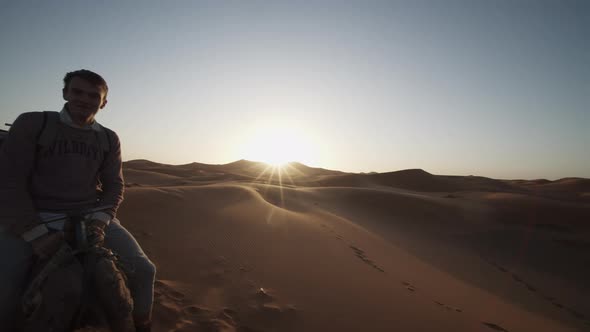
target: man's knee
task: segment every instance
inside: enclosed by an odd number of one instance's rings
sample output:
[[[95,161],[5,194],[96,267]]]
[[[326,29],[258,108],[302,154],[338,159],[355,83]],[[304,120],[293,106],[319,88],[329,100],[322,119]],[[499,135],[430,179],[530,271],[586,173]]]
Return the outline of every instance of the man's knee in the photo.
[[[150,279],[154,279],[156,274],[156,267],[154,263],[146,257],[145,258],[142,263],[141,270],[143,271],[142,273],[146,276],[148,276],[152,278]]]
[[[148,279],[153,281],[155,279],[156,271],[156,266],[145,255],[134,260],[133,273],[135,277],[144,280]]]

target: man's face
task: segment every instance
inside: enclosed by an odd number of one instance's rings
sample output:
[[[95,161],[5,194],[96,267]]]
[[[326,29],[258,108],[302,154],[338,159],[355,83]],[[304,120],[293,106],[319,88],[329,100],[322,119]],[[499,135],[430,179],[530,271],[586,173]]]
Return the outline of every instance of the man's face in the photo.
[[[79,77],[72,78],[67,87],[63,89],[63,97],[67,102],[69,112],[73,119],[78,121],[82,120],[85,121],[93,118],[96,113],[101,109],[104,108],[107,102],[105,91],[101,88]]]

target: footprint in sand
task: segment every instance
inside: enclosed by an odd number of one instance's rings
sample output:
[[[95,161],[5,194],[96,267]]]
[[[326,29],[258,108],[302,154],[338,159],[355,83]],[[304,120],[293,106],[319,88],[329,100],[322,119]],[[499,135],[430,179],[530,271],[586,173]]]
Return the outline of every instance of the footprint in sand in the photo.
[[[517,282],[522,283],[529,291],[533,292],[537,292],[537,289],[533,286],[525,281],[519,276],[513,273],[510,273],[511,277]],[[507,269],[501,266],[495,262],[493,261],[488,261],[487,259],[483,258],[482,259],[496,268],[502,272],[506,273],[509,272]]]
[[[271,323],[277,327],[284,326],[291,326],[297,322],[297,316],[298,310],[293,304],[285,305],[280,302],[275,295],[273,290],[260,287],[251,296],[252,302],[250,303],[249,310],[244,313],[247,316],[256,318],[261,322],[267,322],[263,324]]]
[[[551,301],[552,304],[557,307],[561,309],[565,308],[564,307],[563,305],[557,302],[553,301]]]
[[[366,256],[363,250],[351,244],[351,245],[348,246],[354,251],[356,256],[364,262],[377,270],[381,272],[385,272],[385,270],[380,267],[374,262],[366,257]]]
[[[408,282],[404,281],[402,281],[402,283],[406,288],[408,290],[415,293],[416,289],[413,285]]]
[[[487,263],[491,265],[502,272],[506,273],[508,270],[500,265],[494,261],[492,261],[488,260],[484,257],[481,258]]]
[[[566,307],[562,304],[560,303],[553,297],[545,295],[540,295],[542,298],[548,301],[554,306],[560,309],[566,310],[576,318],[583,320],[586,319],[584,315],[576,311]],[[533,286],[514,273],[511,273],[512,278],[517,282],[521,283],[530,291],[535,293],[537,292],[537,288]]]
[[[585,319],[585,315],[581,314],[583,313],[578,312],[573,309],[569,308],[566,308],[567,311],[575,317],[579,319],[583,320]]]
[[[482,324],[494,330],[499,331],[505,332],[509,332],[509,331],[496,324],[487,322],[482,322]]]
[[[524,285],[528,288],[527,289],[532,292],[536,292],[537,290],[536,288],[529,284],[525,282],[524,281]]]
[[[269,290],[261,287],[256,291],[255,296],[256,300],[262,303],[264,303],[269,302],[273,300],[273,296],[271,294]]]
[[[434,303],[435,303],[440,306],[445,308],[446,309],[451,311],[462,312],[462,309],[453,307],[452,306],[446,305],[443,303],[435,300]]]
[[[574,317],[581,320],[585,320],[587,325],[590,325],[590,321],[586,321],[586,316],[583,314],[573,309],[565,307],[564,305],[560,303],[553,297],[547,295],[539,294],[542,298],[550,302],[554,306],[560,309],[566,310]],[[528,290],[534,293],[538,292],[537,288],[527,282],[515,273],[510,273],[513,280],[524,285]],[[507,270],[496,263],[492,261],[488,261],[488,260],[482,257],[483,260],[495,267],[499,269],[503,272],[508,272]],[[434,301],[438,304],[439,302]]]
[[[582,313],[571,308],[569,308],[558,302],[557,301],[554,297],[540,294],[540,296],[544,299],[548,301],[554,306],[560,309],[566,310],[568,312],[577,319],[586,321],[586,325],[590,325],[590,321],[586,319],[586,315],[582,314]],[[525,284],[527,287],[531,286],[525,283]]]
[[[235,327],[231,325],[227,322],[223,320],[219,319],[211,319],[200,324],[201,329],[200,329],[196,331],[216,332],[233,332],[237,331]],[[187,330],[187,332],[190,331],[195,331],[194,329],[192,330]]]
[[[335,238],[339,240],[343,240],[343,239],[342,235],[338,234],[334,229],[330,228],[326,225],[325,224],[321,224],[319,225],[330,233],[335,235]]]
[[[182,311],[185,315],[190,316],[206,316],[211,314],[211,312],[209,309],[195,305],[189,305],[182,308]]]
[[[514,281],[515,281],[522,284],[530,291],[534,293],[538,293],[538,289],[531,284],[527,282],[519,276],[517,274],[511,273],[510,274],[510,275]],[[555,298],[544,295],[539,295],[544,299],[549,301],[554,305],[559,308],[563,308],[564,307],[560,304],[555,302]],[[489,261],[484,258],[482,259],[495,267],[501,271],[506,273],[509,272],[509,271],[495,262],[493,261]]]
[[[161,330],[179,332],[200,331],[221,332],[234,332],[238,330],[232,316],[228,314],[233,310],[226,308],[220,312],[216,312],[207,308],[194,304],[188,303],[185,294],[178,290],[178,285],[176,282],[164,280],[157,280],[155,283],[154,295],[154,326],[157,330]]]

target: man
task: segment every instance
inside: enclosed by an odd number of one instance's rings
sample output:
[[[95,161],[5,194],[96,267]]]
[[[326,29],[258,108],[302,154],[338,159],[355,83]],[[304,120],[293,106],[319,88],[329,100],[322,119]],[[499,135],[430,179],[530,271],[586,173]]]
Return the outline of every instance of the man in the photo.
[[[97,212],[87,217],[91,220],[88,227],[92,242],[113,250],[120,256],[121,261],[132,265],[132,272],[128,273],[129,286],[134,302],[134,321],[138,331],[150,331],[155,266],[146,256],[137,242],[115,217],[117,209],[123,198],[123,184],[120,142],[116,133],[95,122],[95,114],[107,105],[108,86],[101,76],[86,69],[67,73],[64,79],[63,98],[66,102],[60,114],[35,112],[21,114],[13,124],[5,141],[0,149],[0,331],[12,330],[13,318],[20,304],[20,298],[34,254],[43,250],[34,240],[28,244],[22,236],[38,229],[40,219],[64,211],[87,209],[99,206],[113,206],[105,212]],[[63,231],[63,224],[55,223],[48,226]]]

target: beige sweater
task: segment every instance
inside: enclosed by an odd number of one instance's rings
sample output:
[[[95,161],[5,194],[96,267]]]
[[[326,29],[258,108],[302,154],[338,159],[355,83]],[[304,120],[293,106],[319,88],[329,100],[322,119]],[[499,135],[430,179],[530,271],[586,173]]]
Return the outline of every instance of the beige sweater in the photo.
[[[111,218],[115,216],[117,209],[123,198],[124,185],[123,180],[120,141],[114,132],[95,123],[87,128],[77,128],[66,122],[70,118],[62,113],[55,137],[51,144],[44,146],[38,144],[37,137],[43,127],[43,112],[22,113],[12,125],[7,138],[0,148],[0,227],[7,228],[16,223],[30,223],[36,221],[38,211],[54,211],[59,212],[91,208],[102,205],[114,205],[107,213]],[[107,130],[110,141],[110,151],[105,154],[99,142],[98,130]]]

